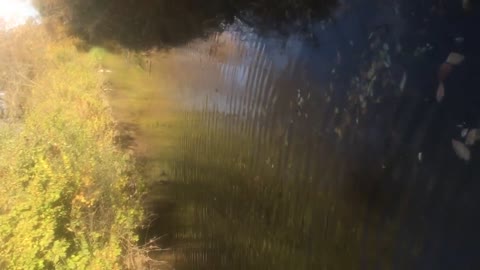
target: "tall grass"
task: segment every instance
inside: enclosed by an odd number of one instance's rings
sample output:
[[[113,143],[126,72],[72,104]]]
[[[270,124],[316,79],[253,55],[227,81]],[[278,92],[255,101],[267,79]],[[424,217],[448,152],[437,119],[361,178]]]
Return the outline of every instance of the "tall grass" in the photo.
[[[0,174],[2,181],[0,188],[0,268],[5,269],[123,269],[130,249],[137,241],[135,230],[143,218],[140,203],[141,183],[135,172],[132,158],[117,148],[114,141],[117,131],[108,105],[102,92],[102,80],[96,70],[96,60],[90,55],[79,53],[70,39],[48,43],[46,54],[42,56],[42,64],[36,67],[36,73],[31,82],[23,119],[12,122],[2,122],[0,129]]]

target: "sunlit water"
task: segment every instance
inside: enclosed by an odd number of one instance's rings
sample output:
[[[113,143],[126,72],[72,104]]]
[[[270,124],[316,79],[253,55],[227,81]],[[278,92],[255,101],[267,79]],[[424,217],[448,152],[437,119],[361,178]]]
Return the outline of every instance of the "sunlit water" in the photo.
[[[397,6],[382,5],[376,10],[342,10],[333,21],[323,21],[315,25],[313,38],[295,34],[284,36],[274,33],[259,34],[239,20],[222,30],[183,46],[153,53],[141,70],[112,63],[114,82],[111,98],[117,117],[138,127],[138,147],[146,157],[145,173],[154,181],[147,196],[148,206],[157,215],[146,237],[161,236],[158,244],[171,250],[153,254],[159,258],[168,252],[170,263],[179,269],[476,269],[479,234],[479,152],[476,146],[471,147],[471,161],[460,160],[452,148],[451,139],[462,140],[461,129],[479,127],[478,76],[472,76],[479,59],[474,50],[479,43],[470,24],[472,17],[436,18],[424,23],[421,12],[411,15],[408,6],[399,11]],[[467,58],[445,82],[447,92],[441,104],[435,100],[438,68],[452,50],[460,52]],[[465,40],[458,44],[458,36]]]

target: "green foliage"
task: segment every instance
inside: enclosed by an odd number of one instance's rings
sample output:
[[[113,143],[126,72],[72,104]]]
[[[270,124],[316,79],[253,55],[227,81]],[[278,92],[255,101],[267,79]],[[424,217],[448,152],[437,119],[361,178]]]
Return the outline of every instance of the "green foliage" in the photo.
[[[100,47],[94,47],[90,49],[89,53],[95,60],[99,62],[103,61],[107,53],[105,49]]]
[[[79,54],[70,40],[49,44],[40,75],[33,82],[22,123],[3,123],[0,129],[0,174],[2,181],[0,188],[0,240],[2,244],[0,251],[0,267],[8,269],[120,269],[123,265],[123,257],[137,240],[135,230],[142,218],[140,203],[139,180],[134,170],[132,158],[115,147],[114,140],[116,134],[115,125],[101,89],[102,81],[95,69],[97,54]]]

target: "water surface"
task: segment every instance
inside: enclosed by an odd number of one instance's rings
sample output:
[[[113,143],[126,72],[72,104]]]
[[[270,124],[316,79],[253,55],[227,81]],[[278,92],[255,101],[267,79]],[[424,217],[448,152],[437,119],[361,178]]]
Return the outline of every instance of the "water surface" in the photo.
[[[240,18],[203,38],[194,39],[185,45],[151,52],[147,60],[111,59],[109,63],[113,70],[111,98],[116,115],[137,129],[137,147],[145,156],[145,172],[152,181],[147,198],[148,205],[156,216],[147,234],[160,236],[159,245],[172,251],[154,254],[160,258],[168,252],[170,262],[177,269],[476,269],[480,224],[477,194],[480,190],[478,146],[469,147],[471,158],[468,162],[461,159],[452,148],[451,139],[462,141],[462,129],[479,128],[478,57],[479,40],[475,27],[479,13],[463,11],[461,3],[447,4],[441,1],[388,1],[383,3],[356,4],[342,5],[330,19],[316,20],[307,32],[280,33],[274,30],[259,30]],[[461,53],[466,59],[443,80],[446,91],[442,103],[436,100],[439,67],[452,51]]]

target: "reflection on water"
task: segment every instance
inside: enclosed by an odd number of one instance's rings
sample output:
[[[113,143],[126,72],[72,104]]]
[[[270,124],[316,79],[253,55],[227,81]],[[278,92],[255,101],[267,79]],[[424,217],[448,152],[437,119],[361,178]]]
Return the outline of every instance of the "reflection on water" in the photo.
[[[479,44],[470,17],[454,16],[456,30],[439,29],[439,25],[452,25],[443,17],[430,14],[431,10],[419,5],[380,5],[377,9],[365,10],[359,6],[341,11],[334,20],[319,22],[314,25],[315,38],[307,40],[302,36],[259,35],[239,20],[222,31],[180,47],[153,53],[150,66],[146,72],[113,62],[116,88],[112,94],[113,108],[125,114],[118,117],[139,124],[140,141],[149,161],[144,169],[155,181],[148,202],[158,215],[148,233],[159,236],[164,235],[162,246],[172,248],[174,269],[473,269],[477,265],[475,247],[479,240],[478,191],[479,160],[476,146],[471,148],[472,158],[468,163],[458,158],[452,148],[451,139],[461,139],[461,129],[479,127],[478,115],[478,78],[469,73],[480,62],[474,50]],[[447,94],[441,104],[435,100],[438,67],[451,50],[461,51],[468,58],[445,82]],[[460,46],[454,42],[458,34],[466,41]]]
[[[338,6],[338,0],[209,0],[205,2],[196,0],[135,0],[66,0],[42,1],[36,0],[35,3],[40,12],[45,16],[54,15],[54,19],[65,25],[69,31],[82,37],[92,43],[101,44],[114,42],[126,47],[136,49],[149,49],[153,47],[176,46],[184,44],[195,38],[204,37],[226,24],[230,24],[235,18],[241,17],[251,25],[255,25],[258,29],[274,27],[285,30],[295,29],[307,32],[310,24],[314,19],[327,16]]]
[[[359,128],[357,123],[345,124],[340,108],[335,108],[333,98],[322,81],[306,73],[308,61],[303,54],[303,43],[295,36],[281,43],[278,39],[262,39],[246,31],[232,29],[186,48],[180,49],[168,54],[187,55],[174,61],[181,70],[171,67],[173,71],[189,74],[188,80],[177,91],[184,91],[186,129],[180,140],[182,157],[172,164],[171,172],[177,198],[179,224],[176,230],[178,269],[357,269],[364,259],[365,264],[388,265],[393,232],[397,229],[394,217],[387,222],[381,218],[385,212],[397,206],[395,190],[386,183],[380,188],[382,173],[381,164],[361,165],[352,141],[359,138],[346,139],[348,128]],[[345,135],[339,136],[335,131],[343,128]]]

